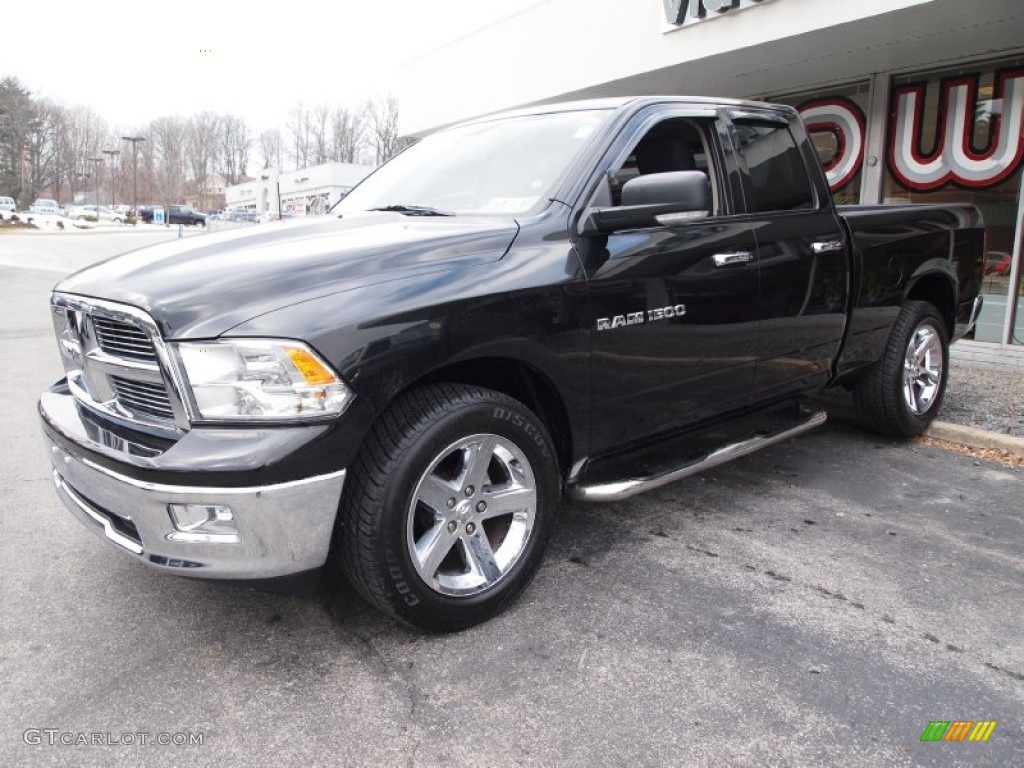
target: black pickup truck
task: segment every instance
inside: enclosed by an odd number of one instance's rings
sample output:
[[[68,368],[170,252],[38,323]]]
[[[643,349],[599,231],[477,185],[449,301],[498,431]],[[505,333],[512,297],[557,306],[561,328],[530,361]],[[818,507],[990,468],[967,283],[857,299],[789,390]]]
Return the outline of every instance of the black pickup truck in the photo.
[[[190,226],[206,226],[206,214],[199,213],[184,205],[170,205],[165,207],[165,217],[164,222],[171,225],[178,224]],[[161,206],[145,206],[139,210],[143,223],[153,223],[155,217],[154,212]]]
[[[65,377],[42,396],[39,406],[60,498],[79,519],[110,543],[154,568],[185,576],[242,579],[284,576],[322,567],[345,576],[371,603],[406,622],[435,631],[463,628],[494,614],[520,593],[536,570],[563,498],[615,502],[820,425],[826,417],[814,399],[829,387],[849,387],[866,422],[890,436],[922,433],[941,405],[951,340],[963,335],[977,316],[985,231],[978,210],[966,205],[834,208],[822,168],[794,110],[760,103],[675,97],[567,103],[489,117],[433,134],[382,166],[323,217],[173,241],[95,265],[60,282],[51,301]]]

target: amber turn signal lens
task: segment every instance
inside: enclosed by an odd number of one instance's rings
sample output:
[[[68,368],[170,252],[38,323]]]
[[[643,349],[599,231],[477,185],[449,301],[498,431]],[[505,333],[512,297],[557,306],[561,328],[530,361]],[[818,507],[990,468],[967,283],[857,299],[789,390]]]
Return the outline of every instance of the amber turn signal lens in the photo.
[[[294,347],[290,347],[285,350],[289,358],[308,385],[323,385],[336,383],[336,377],[305,349]]]

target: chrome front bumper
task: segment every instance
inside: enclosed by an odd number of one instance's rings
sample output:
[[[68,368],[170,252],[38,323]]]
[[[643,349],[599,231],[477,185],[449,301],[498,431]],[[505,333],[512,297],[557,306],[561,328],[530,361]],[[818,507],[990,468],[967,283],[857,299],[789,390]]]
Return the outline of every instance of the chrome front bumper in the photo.
[[[53,480],[61,501],[84,525],[117,549],[134,555],[145,564],[180,575],[203,578],[258,579],[288,575],[321,567],[326,561],[345,476],[345,470],[297,481],[257,487],[193,487],[142,482],[102,467],[81,455],[76,457],[47,437],[48,451],[53,468]],[[188,536],[176,525],[169,508],[173,505],[211,505],[230,508],[237,535]]]

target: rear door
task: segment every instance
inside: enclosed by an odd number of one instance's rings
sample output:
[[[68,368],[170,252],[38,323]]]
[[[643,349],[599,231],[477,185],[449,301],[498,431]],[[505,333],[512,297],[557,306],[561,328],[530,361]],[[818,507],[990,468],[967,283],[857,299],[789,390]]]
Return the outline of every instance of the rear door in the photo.
[[[616,205],[622,184],[635,175],[696,169],[709,175],[713,193],[712,207],[705,219],[668,221],[658,226],[583,238],[578,244],[588,277],[592,317],[592,452],[596,454],[622,444],[648,440],[744,404],[749,399],[758,348],[758,269],[752,258],[755,243],[749,220],[733,203],[739,178],[729,153],[721,151],[729,126],[715,111],[657,107],[639,114],[612,146],[603,165],[604,176],[590,203],[596,207]]]
[[[754,257],[760,268],[760,291],[757,313],[761,328],[754,391],[761,397],[800,391],[824,383],[837,353],[846,324],[850,266],[841,222],[836,214],[816,156],[811,152],[802,125],[794,113],[788,120],[785,113],[768,111],[732,113],[734,137],[742,175],[743,196],[756,242]]]

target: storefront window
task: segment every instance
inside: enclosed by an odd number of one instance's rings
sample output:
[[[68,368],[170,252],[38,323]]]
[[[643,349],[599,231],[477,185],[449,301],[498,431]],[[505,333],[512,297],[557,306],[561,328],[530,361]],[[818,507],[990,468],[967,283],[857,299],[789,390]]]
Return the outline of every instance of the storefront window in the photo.
[[[982,210],[989,233],[982,291],[986,301],[973,338],[979,341],[1024,343],[1024,307],[1020,307],[1020,285],[1010,285],[1014,259],[1014,245],[1019,208],[1024,142],[1024,58],[991,64],[977,64],[924,75],[893,78],[888,131],[884,202],[918,202],[922,203],[969,202]],[[1017,302],[1016,327],[1009,340],[1003,338],[1007,310]]]
[[[800,112],[826,174],[836,205],[855,204],[860,200],[861,173],[866,139],[866,114],[869,108],[869,83],[865,82],[822,90],[767,98],[768,101],[794,106]]]

